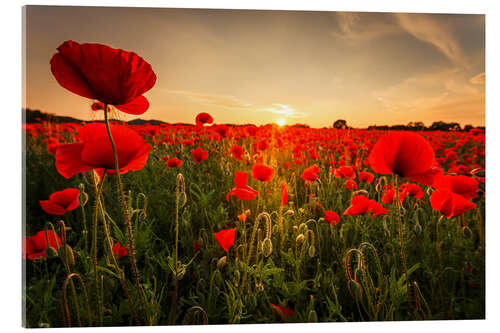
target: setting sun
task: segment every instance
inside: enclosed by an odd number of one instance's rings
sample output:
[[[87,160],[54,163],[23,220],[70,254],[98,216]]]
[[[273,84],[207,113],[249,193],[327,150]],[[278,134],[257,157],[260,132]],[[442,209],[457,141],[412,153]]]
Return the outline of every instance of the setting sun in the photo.
[[[285,119],[281,118],[276,121],[277,125],[281,127],[285,125],[286,123]]]

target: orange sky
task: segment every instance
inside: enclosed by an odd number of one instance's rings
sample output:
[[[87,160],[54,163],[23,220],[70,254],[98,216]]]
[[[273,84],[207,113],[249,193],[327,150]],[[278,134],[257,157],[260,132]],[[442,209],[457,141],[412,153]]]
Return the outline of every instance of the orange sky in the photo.
[[[66,40],[101,43],[137,53],[151,64],[158,77],[157,83],[146,95],[150,102],[150,109],[140,118],[192,123],[199,112],[209,112],[217,123],[271,123],[283,118],[288,124],[305,123],[315,127],[331,126],[336,119],[346,119],[350,126],[365,127],[375,124],[406,124],[411,121],[422,121],[427,125],[438,120],[476,125],[485,125],[484,102],[485,66],[484,15],[469,15],[284,11],[203,10],[185,9],[28,6],[25,11],[26,37],[26,76],[25,107],[87,120],[99,118],[90,109],[91,101],[71,93],[57,84],[50,71],[49,61],[59,45]],[[128,121],[135,116],[121,116]]]

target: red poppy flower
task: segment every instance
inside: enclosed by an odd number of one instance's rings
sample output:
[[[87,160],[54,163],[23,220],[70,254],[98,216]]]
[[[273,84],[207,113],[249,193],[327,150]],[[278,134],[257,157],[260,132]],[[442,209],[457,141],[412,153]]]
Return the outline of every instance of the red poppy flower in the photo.
[[[205,124],[211,124],[213,121],[213,119],[211,115],[207,113],[199,113],[196,117],[196,125],[198,126],[202,126]]]
[[[477,197],[478,185],[478,181],[472,177],[469,177],[461,175],[454,176],[450,175],[440,175],[435,178],[435,181],[432,187],[441,188],[445,188],[451,190],[452,192],[460,195],[466,199],[471,199]]]
[[[245,222],[247,218],[247,214],[246,213],[242,213],[237,215],[239,220],[242,222]]]
[[[50,195],[49,200],[40,200],[39,202],[41,207],[46,213],[56,215],[64,215],[68,211],[76,209],[79,205],[79,198],[80,190],[75,188],[71,188],[56,192]]]
[[[396,174],[402,177],[427,185],[432,185],[434,179],[434,175],[439,171],[434,165],[434,152],[430,144],[421,136],[412,132],[393,132],[382,135],[370,153],[369,158],[370,165],[375,172],[381,174]]]
[[[351,179],[347,179],[344,184],[345,188],[348,190],[355,190],[357,189],[357,185],[356,182]]]
[[[356,174],[352,166],[342,166],[334,170],[334,176],[340,178],[352,179],[356,178]]]
[[[345,215],[349,215],[353,216],[358,215],[363,215],[369,213],[373,217],[386,214],[390,211],[384,208],[384,207],[374,200],[371,200],[367,197],[363,195],[357,195],[352,198],[351,202],[351,206],[346,209],[343,214]]]
[[[224,251],[228,252],[230,248],[234,245],[236,228],[231,228],[233,229],[225,229],[218,232],[214,234],[220,246]]]
[[[236,186],[227,194],[226,199],[228,202],[231,195],[233,195],[242,200],[253,200],[258,193],[259,192],[247,185],[248,177],[248,173],[237,171],[234,178]]]
[[[287,183],[283,182],[281,188],[281,207],[283,207],[288,201],[288,194],[286,184]]]
[[[415,198],[419,199],[423,198],[424,194],[424,193],[420,186],[416,184],[410,183],[403,183],[405,184],[401,184],[400,188],[402,192],[404,192],[408,195]]]
[[[475,208],[476,204],[471,202],[460,195],[455,193],[448,189],[443,188],[439,188],[434,191],[431,196],[430,199],[431,206],[449,219],[461,215],[467,211]]]
[[[153,87],[156,81],[156,76],[151,67],[145,60],[133,52],[129,52],[119,49],[115,49],[105,45],[84,43],[80,44],[73,41],[66,41],[57,48],[58,53],[54,54],[50,62],[53,75],[61,86],[78,95],[115,106],[118,110],[131,114],[138,115],[144,113],[149,106],[147,99],[142,95]]]
[[[263,164],[254,164],[252,168],[252,177],[257,180],[264,181],[262,182],[267,182],[271,181],[274,176],[274,169],[271,167],[267,166]]]
[[[301,175],[301,178],[305,180],[307,182],[311,182],[317,180],[319,177],[318,173],[320,172],[320,167],[315,164],[305,169]]]
[[[79,133],[80,142],[58,145],[56,153],[56,168],[62,176],[69,178],[75,174],[84,172],[94,169],[99,173],[106,169],[108,174],[116,174],[112,147],[107,132],[105,124],[101,123],[90,123],[83,126],[79,129]],[[135,131],[127,127],[119,125],[110,125],[111,131],[117,152],[119,164],[119,173],[123,174],[129,171],[136,171],[142,169],[146,163],[152,147]]]
[[[91,105],[91,109],[94,111],[97,111],[104,110],[104,103],[100,102],[95,102]]]
[[[339,216],[336,212],[332,211],[324,210],[324,212],[325,218],[324,216],[325,221],[331,225],[332,226],[336,226],[339,222],[340,217]]]
[[[41,258],[46,258],[47,256],[46,251],[49,246],[55,249],[57,251],[62,243],[58,235],[53,230],[48,229],[40,231],[36,234],[30,237],[23,237],[23,258],[31,260],[35,260]],[[47,242],[47,237],[48,239],[48,245]]]
[[[384,186],[384,192],[381,201],[384,203],[390,204],[394,203],[395,198],[396,196],[396,192],[394,188],[395,187],[388,185],[390,186]],[[399,194],[399,200],[400,204],[402,204],[407,194],[408,193],[404,191],[400,191]]]
[[[238,145],[234,145],[230,150],[236,160],[242,161],[243,159],[243,157],[244,151],[242,147]]]
[[[190,151],[193,157],[194,162],[197,164],[207,159],[208,157],[208,151],[203,150],[201,147],[196,148],[198,149],[192,150]]]
[[[270,305],[272,309],[275,314],[280,320],[284,321],[286,317],[290,317],[294,315],[294,310],[292,309],[287,308],[275,305],[271,303],[270,304]]]
[[[118,256],[118,259],[120,259],[123,257],[128,255],[128,253],[127,248],[123,246],[118,242],[116,242],[112,249],[113,253]]]
[[[180,159],[173,157],[175,158],[171,158],[166,161],[166,165],[168,168],[172,168],[181,166],[182,165],[182,161]]]
[[[374,179],[374,175],[372,173],[368,172],[360,172],[358,176],[360,180],[360,181],[368,183],[372,183],[373,179]]]

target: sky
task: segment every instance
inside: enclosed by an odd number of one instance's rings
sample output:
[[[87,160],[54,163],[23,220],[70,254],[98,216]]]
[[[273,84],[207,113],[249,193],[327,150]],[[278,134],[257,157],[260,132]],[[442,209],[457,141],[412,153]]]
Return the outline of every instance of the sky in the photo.
[[[102,115],[89,110],[92,101],[69,92],[58,84],[51,73],[49,61],[59,45],[68,40],[84,43],[99,43],[135,52],[151,64],[157,76],[156,85],[146,94],[151,106],[140,118],[161,120],[172,123],[181,122],[192,123],[199,112],[209,112],[216,123],[261,124],[281,122],[307,124],[313,127],[331,126],[336,119],[345,119],[350,126],[362,128],[372,125],[406,124],[413,121],[421,121],[428,125],[435,121],[458,122],[462,125],[485,126],[485,15],[451,14],[364,13],[359,12],[222,10],[157,8],[27,6],[24,13],[25,34],[24,107],[86,120],[102,119]],[[129,120],[139,117],[120,114],[121,119]]]

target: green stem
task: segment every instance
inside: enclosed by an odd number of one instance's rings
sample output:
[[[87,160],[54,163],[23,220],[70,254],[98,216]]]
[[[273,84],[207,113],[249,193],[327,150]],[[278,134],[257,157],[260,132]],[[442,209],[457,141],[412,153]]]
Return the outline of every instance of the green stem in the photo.
[[[119,164],[117,152],[110,128],[108,117],[108,105],[104,103],[104,109],[105,123],[108,135],[112,148],[114,159],[115,169],[117,182],[120,196],[120,200],[122,204],[122,208],[125,221],[127,228],[128,237],[129,245],[129,255],[134,275],[135,284],[140,301],[142,310],[146,320],[147,318],[147,313],[139,278],[139,274],[135,258],[135,250],[133,240],[133,236],[132,227],[129,215],[127,204],[124,193],[119,170]]]

